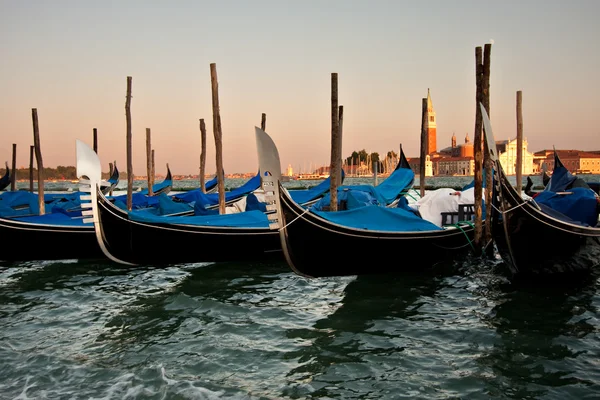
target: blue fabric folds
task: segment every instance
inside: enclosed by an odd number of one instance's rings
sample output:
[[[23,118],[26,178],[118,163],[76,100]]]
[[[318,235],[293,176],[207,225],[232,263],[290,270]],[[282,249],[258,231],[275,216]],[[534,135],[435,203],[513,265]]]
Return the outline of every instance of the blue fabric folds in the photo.
[[[319,216],[331,222],[344,226],[353,228],[380,231],[408,232],[421,231],[437,231],[442,230],[442,228],[417,216],[410,211],[401,208],[375,207],[364,207],[341,211],[332,212],[322,211],[313,211]]]
[[[542,204],[568,217],[572,221],[566,220],[566,222],[578,222],[586,226],[596,226],[598,219],[597,204],[596,195],[591,189],[582,187],[571,188],[568,192],[557,193],[548,191],[542,191],[534,198],[538,204]],[[555,213],[553,216],[558,217]]]
[[[231,214],[201,215],[187,216],[159,216],[148,213],[142,213],[134,211],[129,213],[129,216],[132,221],[143,222],[155,224],[184,225],[188,225],[214,227],[233,227],[256,228],[269,228],[269,221],[266,214],[258,210],[239,213]]]

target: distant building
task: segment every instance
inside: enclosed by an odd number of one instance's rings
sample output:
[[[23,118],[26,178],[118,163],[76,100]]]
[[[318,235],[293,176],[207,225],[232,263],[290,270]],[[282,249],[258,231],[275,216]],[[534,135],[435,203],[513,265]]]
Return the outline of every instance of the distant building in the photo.
[[[437,175],[449,175],[470,176],[474,175],[474,157],[460,157],[441,157],[437,159],[435,163],[436,165]]]
[[[496,141],[499,160],[506,175],[516,175],[517,149],[517,139],[512,140],[508,139],[509,140]],[[522,156],[523,154],[522,163],[522,175],[524,176],[534,174],[539,172],[539,167],[534,165],[534,154],[527,151],[528,144],[527,139],[523,138]]]
[[[596,174],[600,174],[600,151],[587,152],[578,150],[555,150],[564,166],[572,173],[579,174],[585,173]],[[536,156],[540,163],[540,169],[542,163],[545,163],[549,172],[554,171],[554,150],[549,150],[545,149],[535,153]]]
[[[426,154],[431,155],[437,152],[437,128],[436,113],[433,107],[429,89],[428,87],[427,102],[427,107],[425,127],[427,134],[427,142]]]
[[[407,158],[408,164],[409,162],[410,167],[415,174],[416,176],[420,176],[420,157],[416,157],[418,158]],[[425,176],[432,176],[434,175],[433,170],[433,163],[429,155],[426,156],[425,172]]]

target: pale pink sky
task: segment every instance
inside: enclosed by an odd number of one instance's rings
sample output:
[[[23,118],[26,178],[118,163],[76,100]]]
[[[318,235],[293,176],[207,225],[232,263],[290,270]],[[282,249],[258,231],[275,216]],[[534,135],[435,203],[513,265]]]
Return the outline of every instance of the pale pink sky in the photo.
[[[278,145],[283,170],[290,164],[296,170],[329,163],[331,72],[339,73],[339,104],[344,106],[343,156],[360,149],[384,154],[402,144],[408,156],[419,155],[421,101],[430,87],[438,123],[438,149],[449,146],[453,131],[461,142],[466,132],[473,138],[475,104],[474,49],[493,40],[491,70],[491,117],[497,140],[516,137],[515,97],[518,90],[523,92],[524,133],[531,152],[554,146],[560,149],[600,150],[600,55],[599,2],[594,0],[562,1],[435,1],[421,2],[393,0],[357,1],[176,1],[20,1],[0,0],[0,163],[11,160],[13,142],[18,148],[17,166],[29,165],[29,147],[33,142],[31,108],[38,110],[44,166],[75,165],[75,138],[91,143],[93,127],[99,131],[99,153],[104,167],[115,159],[121,170],[126,170],[125,111],[126,76],[133,76],[132,102],[134,174],[145,175],[145,128],[151,128],[157,173],[164,174],[167,161],[174,174],[196,174],[199,166],[200,145],[199,118],[205,118],[208,132],[207,173],[216,171],[212,122],[210,62],[217,65],[223,134],[224,172],[251,172],[258,169],[253,126],[260,125],[261,113],[267,113],[267,131]]]

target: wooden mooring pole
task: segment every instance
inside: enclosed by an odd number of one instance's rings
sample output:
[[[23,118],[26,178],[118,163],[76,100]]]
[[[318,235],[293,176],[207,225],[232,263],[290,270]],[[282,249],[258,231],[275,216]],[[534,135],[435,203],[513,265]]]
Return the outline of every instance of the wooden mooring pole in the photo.
[[[265,131],[266,133],[266,113],[262,113],[261,118],[261,130]]]
[[[343,132],[343,113],[344,109],[343,104],[339,106],[338,116],[339,124],[338,122],[339,142],[339,151],[340,161],[341,159],[342,154]],[[337,185],[338,187],[342,185],[342,175],[340,170],[336,177],[337,181]]]
[[[35,146],[31,145],[30,148],[30,153],[29,174],[29,188],[31,193],[35,192],[34,191],[34,175],[33,171],[34,153]]]
[[[206,128],[204,119],[199,119],[199,126],[201,134],[201,148],[200,157],[199,178],[199,182],[202,193],[206,193],[205,180],[205,175],[206,153]]]
[[[522,187],[523,156],[523,126],[522,103],[522,91],[516,91],[516,108],[517,130],[517,147],[516,170],[516,189],[519,195],[521,195]]]
[[[426,159],[428,150],[427,125],[427,115],[428,103],[427,98],[422,98],[422,119],[421,126],[420,149],[420,164],[419,175],[420,177],[419,181],[420,193],[421,199],[425,194],[425,186],[426,164]]]
[[[485,210],[486,208],[485,219],[486,222],[485,227],[484,242],[487,255],[492,256],[492,226],[491,222],[492,216],[493,178],[493,168],[492,161],[487,146],[487,140],[484,139],[482,133],[482,140],[486,151],[484,151],[484,164],[487,172],[485,177],[486,181],[485,202]],[[484,44],[483,57],[483,67],[482,86],[483,104],[489,118],[491,118],[490,101],[490,80],[491,58],[491,43]]]
[[[212,96],[213,122],[213,132],[215,140],[216,156],[216,169],[218,186],[219,202],[219,214],[226,214],[224,177],[223,168],[222,137],[222,130],[220,114],[218,90],[218,84],[216,64],[211,62],[210,67],[211,78]]]
[[[331,73],[331,148],[330,171],[330,211],[338,211],[337,202],[338,174],[340,174],[341,162],[341,144],[339,132],[339,124],[338,91],[338,73]]]
[[[151,151],[151,176],[153,177],[152,184],[153,186],[154,184],[154,177],[156,176],[155,167],[155,151],[153,148]],[[167,171],[168,169],[168,162],[167,164]]]
[[[153,195],[153,187],[154,179],[152,167],[152,162],[153,162],[152,158],[151,135],[151,129],[146,127],[146,146],[147,168],[147,175],[148,195],[151,196]]]
[[[127,208],[130,212],[132,209],[133,179],[132,146],[132,134],[131,111],[131,100],[132,78],[131,76],[127,76],[127,86],[125,110],[126,110],[126,140],[127,174]]]
[[[44,178],[43,163],[41,149],[40,145],[39,128],[37,109],[33,107],[32,111],[33,131],[35,152],[37,163],[38,194],[39,214],[44,216],[45,212],[44,189]]]
[[[94,152],[98,153],[98,143],[97,128],[93,128],[93,148]]]
[[[482,47],[478,46],[475,50],[476,99],[475,127],[474,128],[474,212],[475,216],[474,237],[474,251],[477,256],[481,254],[483,234],[482,223],[482,192],[483,186],[482,173],[483,165],[482,116],[479,104],[483,102],[483,92],[482,88],[483,74]]]

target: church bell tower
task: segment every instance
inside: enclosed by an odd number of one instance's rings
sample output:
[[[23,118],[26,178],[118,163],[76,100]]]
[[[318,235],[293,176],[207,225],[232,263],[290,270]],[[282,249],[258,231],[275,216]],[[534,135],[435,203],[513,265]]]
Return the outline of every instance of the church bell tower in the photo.
[[[436,120],[436,114],[433,107],[429,89],[428,87],[427,104],[427,113],[426,126],[425,126],[427,134],[427,154],[430,155],[437,152],[436,129],[437,125]]]

